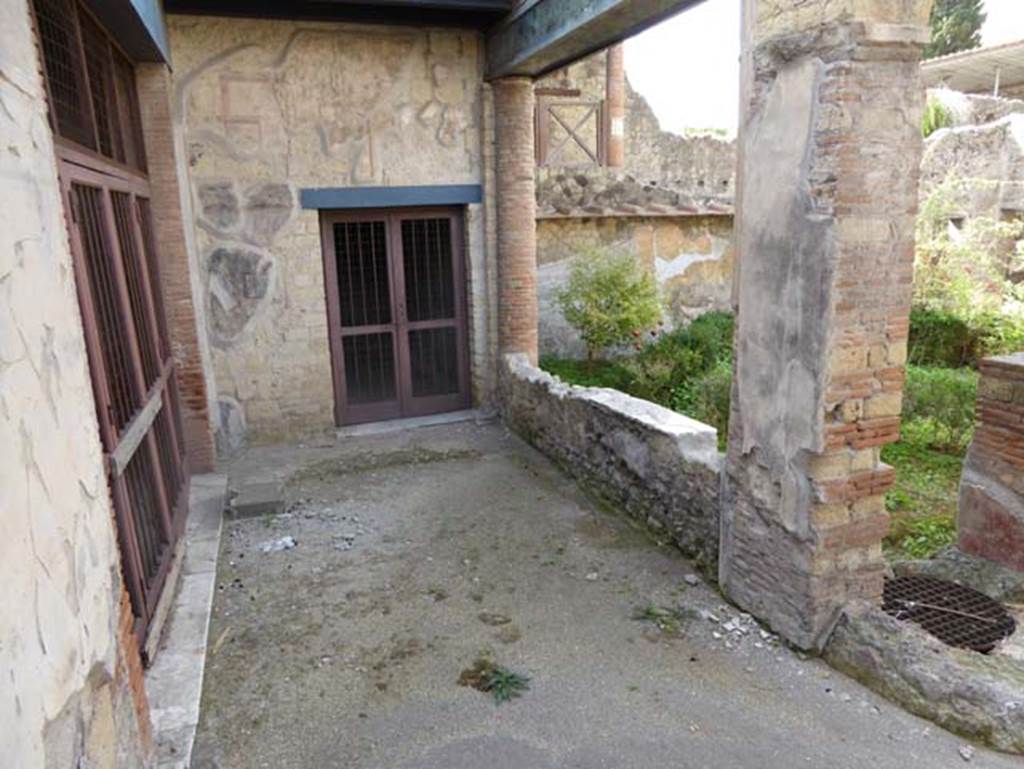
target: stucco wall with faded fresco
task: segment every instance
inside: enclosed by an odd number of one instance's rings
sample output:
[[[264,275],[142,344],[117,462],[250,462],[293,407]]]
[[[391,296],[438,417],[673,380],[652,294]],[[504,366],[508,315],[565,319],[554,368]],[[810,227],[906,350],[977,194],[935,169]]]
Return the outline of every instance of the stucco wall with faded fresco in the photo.
[[[324,23],[172,16],[168,20],[175,76],[175,117],[184,138],[203,295],[216,382],[220,449],[229,450],[245,443],[294,439],[334,427],[333,396],[318,212],[299,208],[299,189],[326,187],[480,184],[481,176],[482,43],[476,32]],[[483,206],[471,205],[467,210],[471,358],[475,397],[481,398],[486,355]]]
[[[84,341],[43,86],[25,0],[0,3],[0,200],[0,366],[0,580],[4,597],[0,617],[0,766],[22,769],[87,766],[102,769],[146,766],[148,757],[139,733],[131,692],[118,655],[121,584],[119,562]]]

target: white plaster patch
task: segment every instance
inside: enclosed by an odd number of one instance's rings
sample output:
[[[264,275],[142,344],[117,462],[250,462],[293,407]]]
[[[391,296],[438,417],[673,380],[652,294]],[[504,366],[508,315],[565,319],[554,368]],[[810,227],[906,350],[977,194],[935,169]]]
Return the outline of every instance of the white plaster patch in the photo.
[[[720,260],[724,254],[728,245],[726,240],[719,238],[712,238],[712,251],[706,254],[698,253],[682,252],[670,259],[664,259],[658,256],[654,261],[656,280],[660,284],[684,274],[692,265],[702,262]]]

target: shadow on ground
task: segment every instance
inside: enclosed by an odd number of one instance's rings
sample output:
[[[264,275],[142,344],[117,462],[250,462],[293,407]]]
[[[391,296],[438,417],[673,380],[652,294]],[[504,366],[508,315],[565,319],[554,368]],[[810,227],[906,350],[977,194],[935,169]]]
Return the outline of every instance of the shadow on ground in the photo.
[[[624,519],[595,505],[549,462],[498,426],[463,424],[350,440],[343,448],[253,451],[233,467],[232,474],[258,477],[290,463],[302,471],[286,488],[286,514],[229,523],[223,536],[199,731],[192,764],[195,769],[329,769],[600,769],[856,767],[961,767],[963,741],[898,709],[819,662],[791,652],[697,579],[688,561]],[[530,678],[530,689],[509,704],[497,705],[490,695],[458,684],[458,678],[482,655]],[[1020,766],[1013,759],[977,749],[972,762],[985,767]]]

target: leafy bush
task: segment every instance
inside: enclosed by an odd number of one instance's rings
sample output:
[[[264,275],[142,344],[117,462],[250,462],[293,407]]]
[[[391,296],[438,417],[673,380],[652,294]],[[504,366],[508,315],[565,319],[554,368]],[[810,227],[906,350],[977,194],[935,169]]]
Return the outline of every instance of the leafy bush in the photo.
[[[611,388],[630,393],[635,374],[626,362],[601,360],[590,362],[559,358],[554,356],[543,356],[540,361],[541,368],[566,382],[582,386]]]
[[[951,126],[953,123],[953,118],[949,109],[940,101],[934,97],[929,97],[927,102],[922,121],[921,131],[924,138],[928,137],[937,130]]]
[[[581,362],[545,356],[541,361],[542,368],[567,382],[580,385],[610,387],[659,404],[718,428],[720,447],[724,447],[727,433],[732,379],[732,348],[734,320],[730,313],[712,312],[701,316],[685,326],[664,334],[646,346],[637,355],[606,361]]]
[[[968,366],[976,367],[979,360],[987,356],[1004,354],[1024,350],[1024,320],[1011,314],[994,312],[979,314],[967,319],[951,312],[919,306],[911,311],[908,357],[910,363],[923,366],[939,366],[953,368]]]
[[[661,322],[661,304],[658,289],[654,276],[641,268],[631,253],[606,251],[588,252],[575,259],[567,286],[557,294],[557,300],[567,321],[578,330],[587,348],[587,357],[590,362],[608,348],[621,345],[640,336]]]
[[[922,205],[917,219],[914,294],[915,305],[952,314],[971,324],[986,316],[1013,315],[1018,323],[1024,323],[1024,286],[1010,279],[1024,266],[1024,254],[1016,244],[1024,237],[1024,221],[1000,221],[982,216],[965,218],[959,213],[981,183],[950,178],[934,190]]]
[[[961,453],[965,450],[973,434],[975,405],[978,377],[974,371],[967,368],[955,369],[908,366],[903,405],[903,439],[910,443],[939,451]]]
[[[716,428],[718,432],[719,448],[724,450],[728,433],[733,373],[732,363],[728,360],[719,360],[708,370],[697,377],[686,381],[679,385],[673,393],[671,404],[673,409]]]

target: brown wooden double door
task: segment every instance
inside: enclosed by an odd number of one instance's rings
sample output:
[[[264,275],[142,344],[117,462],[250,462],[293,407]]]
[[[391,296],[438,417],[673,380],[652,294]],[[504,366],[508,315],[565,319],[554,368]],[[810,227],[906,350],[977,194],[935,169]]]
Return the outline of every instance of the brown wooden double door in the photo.
[[[321,217],[337,423],[348,424],[438,413],[470,406],[465,284],[465,267],[462,216],[459,209],[430,208],[360,212],[325,212]]]

